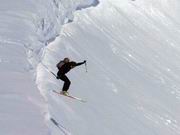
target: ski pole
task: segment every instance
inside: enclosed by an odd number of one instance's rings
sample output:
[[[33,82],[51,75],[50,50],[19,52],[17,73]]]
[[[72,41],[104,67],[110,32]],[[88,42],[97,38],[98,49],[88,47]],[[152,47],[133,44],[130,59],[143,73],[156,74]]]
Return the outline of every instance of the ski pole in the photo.
[[[85,62],[85,68],[86,72],[88,72],[87,67],[87,62]]]
[[[52,74],[57,78],[56,74],[54,72],[50,71],[48,67],[41,62],[41,63],[45,68],[46,70]]]

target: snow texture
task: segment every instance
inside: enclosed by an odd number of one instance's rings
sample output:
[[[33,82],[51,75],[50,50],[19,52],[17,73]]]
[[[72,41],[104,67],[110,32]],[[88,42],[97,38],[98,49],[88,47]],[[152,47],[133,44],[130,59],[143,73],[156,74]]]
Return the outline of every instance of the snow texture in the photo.
[[[180,119],[179,115],[180,111],[180,62],[180,36],[180,2],[177,0],[170,1],[166,0],[104,0],[97,1],[89,0],[45,0],[33,0],[29,1],[17,0],[12,1],[8,0],[2,0],[0,7],[0,70],[1,76],[0,103],[1,107],[0,116],[0,134],[9,135],[19,135],[26,133],[26,135],[118,135],[180,135]],[[63,83],[55,78],[49,71],[51,71],[56,74],[57,70],[56,65],[63,57],[68,57],[73,60],[78,62],[87,59],[87,64],[88,72],[86,72],[84,65],[73,69],[68,75],[72,83],[69,92],[73,95],[80,97],[88,101],[83,103],[53,93],[52,90],[61,90]]]

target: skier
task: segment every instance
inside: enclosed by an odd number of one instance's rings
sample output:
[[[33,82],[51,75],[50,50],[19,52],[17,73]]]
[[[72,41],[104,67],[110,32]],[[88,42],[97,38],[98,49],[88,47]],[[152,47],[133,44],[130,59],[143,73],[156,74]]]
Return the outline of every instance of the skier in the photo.
[[[66,73],[67,73],[73,68],[77,66],[79,66],[86,63],[86,60],[82,61],[84,62],[77,63],[73,61],[69,61],[71,60],[68,58],[64,58],[64,60],[59,62],[56,66],[57,67],[59,71],[57,73],[57,79],[62,79],[60,80],[64,81],[64,83],[61,93],[62,94],[66,95],[66,96],[70,94],[67,92],[70,86],[71,82],[66,75]]]

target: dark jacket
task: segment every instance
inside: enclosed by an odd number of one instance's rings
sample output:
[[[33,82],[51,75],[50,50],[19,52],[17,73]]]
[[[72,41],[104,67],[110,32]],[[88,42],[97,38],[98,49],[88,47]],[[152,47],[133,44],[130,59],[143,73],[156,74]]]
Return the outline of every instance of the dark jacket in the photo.
[[[67,73],[73,68],[77,66],[79,66],[85,63],[86,62],[75,63],[77,62],[70,62],[66,63],[63,65],[62,66],[59,70],[57,74],[59,76],[63,75]]]

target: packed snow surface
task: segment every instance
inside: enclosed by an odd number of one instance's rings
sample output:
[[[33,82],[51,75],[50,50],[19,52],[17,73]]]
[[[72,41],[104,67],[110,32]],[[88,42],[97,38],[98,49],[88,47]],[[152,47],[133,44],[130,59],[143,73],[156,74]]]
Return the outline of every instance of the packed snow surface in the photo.
[[[180,135],[180,59],[180,1],[176,0],[101,0],[97,1],[89,0],[24,0],[1,0],[0,11],[0,71],[1,75],[0,80],[1,85],[0,94],[0,134],[9,135],[45,135]],[[69,93],[88,101],[85,104],[78,101],[55,94],[52,90],[60,91],[63,85],[62,81],[58,80],[50,72],[57,73],[56,64],[65,57],[69,57],[71,60],[79,62],[87,59],[87,73],[84,65],[75,68],[67,74],[72,83],[70,88]]]

